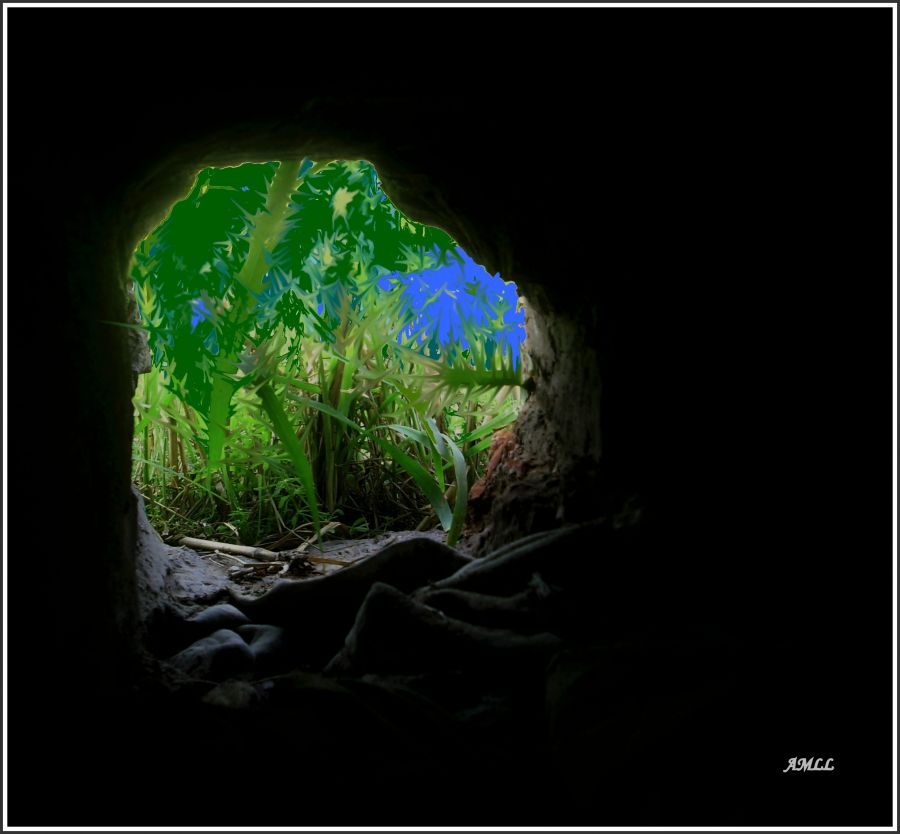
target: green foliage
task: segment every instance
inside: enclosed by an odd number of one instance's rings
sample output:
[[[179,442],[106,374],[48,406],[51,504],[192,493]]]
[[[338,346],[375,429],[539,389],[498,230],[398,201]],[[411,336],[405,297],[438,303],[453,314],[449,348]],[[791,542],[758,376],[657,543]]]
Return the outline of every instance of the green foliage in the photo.
[[[460,251],[445,232],[408,221],[384,196],[374,168],[367,162],[336,162],[320,165],[305,160],[203,170],[189,193],[135,250],[131,271],[155,369],[143,379],[135,399],[138,419],[135,440],[136,477],[159,514],[154,520],[172,533],[215,534],[261,543],[300,527],[318,531],[322,520],[338,517],[360,529],[414,524],[424,511],[416,494],[424,494],[452,542],[462,529],[469,483],[483,461],[491,432],[515,418],[522,371],[492,334],[511,305],[486,306],[476,325],[465,322],[454,341],[422,333],[423,311],[457,298],[459,290],[433,293],[412,310],[402,277],[447,265]]]

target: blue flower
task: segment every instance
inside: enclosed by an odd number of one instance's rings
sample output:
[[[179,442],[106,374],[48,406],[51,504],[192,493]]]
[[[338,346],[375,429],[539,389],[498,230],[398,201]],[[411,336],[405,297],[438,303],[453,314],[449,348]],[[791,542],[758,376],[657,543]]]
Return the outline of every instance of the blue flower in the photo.
[[[191,329],[194,330],[200,321],[212,321],[212,313],[208,303],[208,299],[201,297],[192,300],[191,303],[194,309],[191,319]]]
[[[525,336],[525,315],[524,310],[514,310],[506,316],[501,324],[494,329],[494,337],[501,350],[501,354],[505,356],[508,352],[516,368],[520,362],[520,348]]]
[[[490,353],[498,346],[503,356],[509,355],[515,367],[519,364],[521,343],[524,339],[524,312],[518,309],[518,299],[515,284],[502,281],[498,273],[492,276],[461,249],[457,248],[455,252],[449,253],[445,262],[431,269],[406,275],[394,274],[382,277],[377,283],[382,292],[400,292],[400,313],[403,324],[397,336],[397,343],[418,344],[423,350],[427,344],[431,356],[438,349],[453,358],[458,351],[469,349],[473,337]]]

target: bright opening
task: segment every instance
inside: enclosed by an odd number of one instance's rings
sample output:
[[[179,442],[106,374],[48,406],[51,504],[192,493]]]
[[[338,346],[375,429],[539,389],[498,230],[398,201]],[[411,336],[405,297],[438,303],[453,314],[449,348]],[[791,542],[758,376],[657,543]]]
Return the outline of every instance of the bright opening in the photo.
[[[310,542],[320,532],[351,537],[398,529],[441,530],[453,545],[463,530],[469,488],[483,472],[494,432],[514,421],[523,397],[524,306],[514,286],[475,263],[445,232],[405,218],[384,194],[374,167],[366,161],[303,161],[203,169],[190,192],[135,249],[131,269],[143,329],[147,332],[153,370],[141,377],[135,397],[134,478],[145,498],[149,519],[167,541],[189,536],[276,551]]]

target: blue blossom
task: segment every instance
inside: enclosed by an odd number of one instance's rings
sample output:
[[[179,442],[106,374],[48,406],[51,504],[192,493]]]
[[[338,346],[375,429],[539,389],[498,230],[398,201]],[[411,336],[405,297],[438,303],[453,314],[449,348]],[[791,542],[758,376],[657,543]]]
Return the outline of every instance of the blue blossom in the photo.
[[[400,292],[401,321],[406,322],[397,335],[397,343],[418,344],[421,349],[429,345],[432,356],[441,351],[451,356],[470,347],[473,338],[484,346],[489,355],[495,346],[517,366],[520,360],[522,342],[525,336],[523,311],[518,309],[518,299],[515,284],[503,281],[498,274],[492,276],[461,249],[457,248],[442,264],[431,269],[405,275],[397,273],[382,277],[377,283],[382,292]]]
[[[504,320],[494,331],[494,337],[501,350],[501,354],[505,356],[508,352],[514,366],[518,367],[520,359],[520,349],[525,333],[524,327],[525,323],[525,315],[524,310],[514,310],[505,316]]]
[[[200,321],[212,321],[212,311],[211,311],[208,298],[200,297],[192,300],[191,304],[193,308],[193,313],[191,317],[191,329],[194,330]]]

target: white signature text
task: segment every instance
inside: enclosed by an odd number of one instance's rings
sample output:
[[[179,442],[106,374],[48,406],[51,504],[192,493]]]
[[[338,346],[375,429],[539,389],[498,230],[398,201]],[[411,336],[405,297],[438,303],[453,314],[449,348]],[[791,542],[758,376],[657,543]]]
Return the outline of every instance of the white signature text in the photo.
[[[794,771],[834,771],[833,758],[828,758],[823,765],[823,758],[816,758],[818,759],[811,758],[794,757],[789,759],[788,766],[781,772]]]

